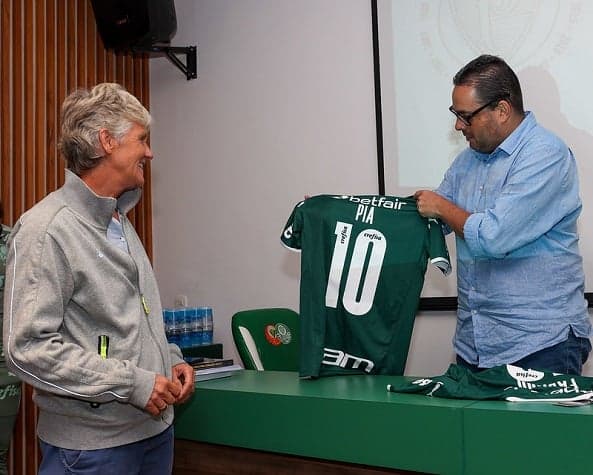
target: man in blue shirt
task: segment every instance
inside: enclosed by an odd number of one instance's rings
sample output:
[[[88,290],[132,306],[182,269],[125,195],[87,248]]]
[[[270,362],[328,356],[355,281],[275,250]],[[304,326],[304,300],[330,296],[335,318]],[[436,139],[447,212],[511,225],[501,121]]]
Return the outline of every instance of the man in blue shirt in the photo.
[[[456,236],[458,275],[458,314],[454,345],[457,355],[457,363],[475,370],[511,363],[521,367],[579,375],[591,349],[591,326],[584,297],[584,272],[578,246],[577,219],[581,210],[576,163],[570,149],[557,137],[537,124],[533,113],[524,111],[519,81],[512,69],[500,58],[483,54],[466,65],[454,76],[451,112],[456,116],[455,129],[462,132],[470,146],[459,154],[436,191],[420,190],[415,193],[418,209],[423,216],[440,218]]]

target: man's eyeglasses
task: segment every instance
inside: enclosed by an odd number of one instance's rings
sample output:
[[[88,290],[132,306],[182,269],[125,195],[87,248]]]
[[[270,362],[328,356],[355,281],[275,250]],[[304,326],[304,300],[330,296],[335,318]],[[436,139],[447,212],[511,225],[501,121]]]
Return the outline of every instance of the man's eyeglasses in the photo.
[[[497,99],[485,104],[472,112],[467,113],[461,112],[456,111],[451,105],[448,110],[453,113],[463,124],[467,126],[471,126],[471,120],[484,109],[497,103],[503,99]]]

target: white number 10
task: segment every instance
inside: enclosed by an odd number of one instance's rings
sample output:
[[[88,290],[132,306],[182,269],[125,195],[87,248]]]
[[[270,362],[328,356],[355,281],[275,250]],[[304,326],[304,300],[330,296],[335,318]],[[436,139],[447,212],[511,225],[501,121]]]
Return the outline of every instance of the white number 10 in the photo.
[[[372,229],[366,229],[359,233],[356,238],[347,276],[342,302],[346,310],[353,315],[364,315],[371,309],[373,302],[386,249],[386,239],[380,231]],[[335,230],[336,238],[326,292],[326,307],[336,308],[338,303],[340,285],[352,230],[352,224],[337,221]],[[357,300],[369,245],[371,245],[371,250],[359,300]]]

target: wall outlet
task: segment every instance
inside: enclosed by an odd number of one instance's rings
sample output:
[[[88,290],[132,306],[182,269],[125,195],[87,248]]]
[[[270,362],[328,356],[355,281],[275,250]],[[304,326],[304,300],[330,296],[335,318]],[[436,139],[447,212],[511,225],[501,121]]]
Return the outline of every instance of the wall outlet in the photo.
[[[188,305],[188,299],[186,295],[181,294],[176,296],[174,301],[174,305],[176,308],[187,307]]]

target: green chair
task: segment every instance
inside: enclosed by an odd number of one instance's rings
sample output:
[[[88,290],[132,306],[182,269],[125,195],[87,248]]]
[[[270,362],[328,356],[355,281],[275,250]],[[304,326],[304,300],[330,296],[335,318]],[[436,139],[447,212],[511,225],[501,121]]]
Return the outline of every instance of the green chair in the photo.
[[[259,370],[292,371],[298,371],[299,331],[299,316],[295,311],[285,308],[264,308],[237,312],[233,315],[231,324],[234,341],[245,369]]]

